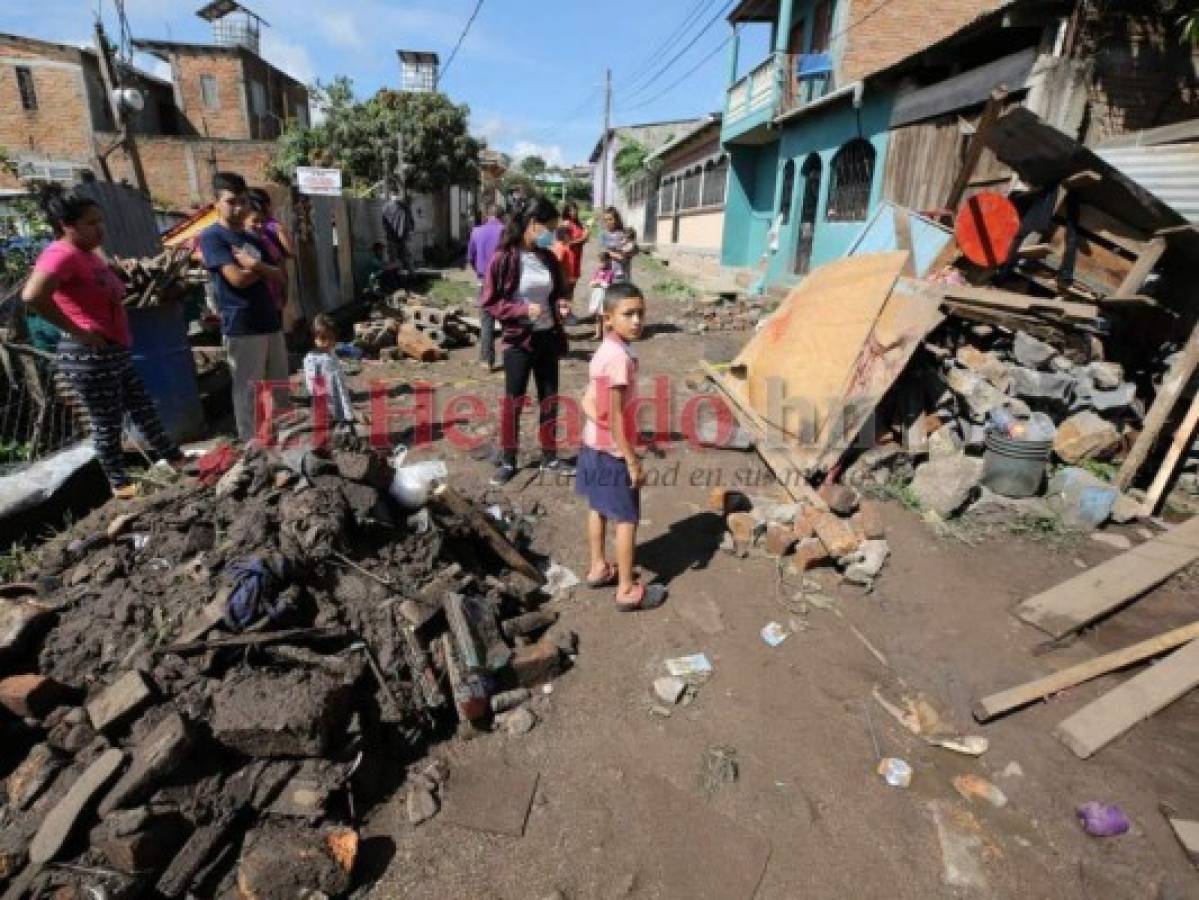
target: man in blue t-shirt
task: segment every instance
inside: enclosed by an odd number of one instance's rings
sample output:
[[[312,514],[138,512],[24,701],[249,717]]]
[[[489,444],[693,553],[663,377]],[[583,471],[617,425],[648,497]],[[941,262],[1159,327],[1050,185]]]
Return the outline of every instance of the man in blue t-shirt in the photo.
[[[268,282],[286,283],[284,269],[265,263],[267,256],[257,237],[242,228],[250,207],[245,179],[234,173],[216,173],[213,184],[218,222],[203,230],[199,239],[199,248],[210,275],[232,377],[233,402],[238,438],[243,441],[250,441],[255,435],[255,392],[260,381],[286,382],[289,376],[287,351],[282,330],[282,312],[268,287]]]

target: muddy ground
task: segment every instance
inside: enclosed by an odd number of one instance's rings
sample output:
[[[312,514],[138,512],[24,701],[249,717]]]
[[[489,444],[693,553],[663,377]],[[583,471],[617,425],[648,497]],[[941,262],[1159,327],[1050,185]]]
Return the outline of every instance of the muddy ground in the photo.
[[[1017,602],[1115,554],[1087,538],[1013,536],[1002,531],[941,536],[897,502],[884,507],[893,556],[872,594],[823,579],[834,607],[799,609],[770,559],[738,559],[719,550],[723,522],[706,508],[710,476],[762,478],[757,455],[674,445],[651,465],[662,474],[678,468],[677,483],[645,492],[639,563],[671,586],[671,600],[659,612],[621,614],[608,591],[580,590],[557,604],[582,643],[576,667],[555,683],[544,722],[522,738],[493,735],[440,748],[454,767],[482,761],[540,775],[524,837],[482,835],[437,819],[413,829],[399,800],[378,810],[367,827],[366,863],[381,878],[369,896],[380,898],[599,898],[716,897],[835,898],[1025,897],[1030,898],[1199,898],[1199,881],[1158,810],[1164,801],[1188,817],[1199,816],[1199,696],[1189,695],[1085,762],[1049,735],[1056,723],[1127,676],[1107,676],[988,726],[974,726],[969,712],[973,699],[1194,620],[1199,610],[1191,582],[1178,577],[1066,647],[1044,652],[1043,635],[1008,612]],[[644,266],[637,279],[649,289],[653,334],[638,347],[643,375],[670,374],[678,390],[699,359],[728,360],[747,337],[745,333],[694,334],[687,330],[677,292],[665,300],[652,286],[679,275]],[[534,544],[580,574],[586,567],[583,506],[569,485],[533,480],[529,469],[504,490],[526,509],[542,509]],[[921,744],[872,703],[873,686],[921,690],[949,722],[991,740],[990,751],[977,760]],[[478,368],[473,348],[437,364],[368,365],[364,378],[416,381],[498,397],[500,378]],[[649,692],[665,658],[706,652],[716,671],[691,702],[663,718]],[[1110,839],[1089,838],[1075,821],[1075,806],[1090,799],[1118,803],[1134,822],[1130,834]],[[491,466],[442,440],[412,458],[447,458],[455,484],[467,491],[482,491]],[[964,800],[953,790],[952,776],[973,773],[991,780],[1010,798],[1005,809]],[[876,775],[875,739],[882,755],[904,757],[916,770],[910,790],[891,788]],[[728,785],[701,778],[706,752],[715,747],[734,750],[739,779]],[[563,392],[581,392],[592,342],[580,339],[562,368]],[[794,632],[781,646],[769,648],[758,632],[772,620]],[[854,629],[887,659],[885,666],[864,644]],[[1140,542],[1136,527],[1120,530]]]

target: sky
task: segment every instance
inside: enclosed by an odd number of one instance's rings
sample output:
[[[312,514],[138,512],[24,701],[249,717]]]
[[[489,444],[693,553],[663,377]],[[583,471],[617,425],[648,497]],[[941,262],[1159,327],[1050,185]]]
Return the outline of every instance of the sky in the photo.
[[[691,118],[721,109],[727,84],[730,28],[723,15],[733,0],[485,0],[456,57],[443,74],[441,88],[452,100],[470,107],[472,131],[492,147],[517,156],[540,155],[553,166],[585,162],[602,132],[604,69],[613,69],[613,125]],[[444,66],[476,4],[476,0],[245,0],[271,26],[263,30],[262,53],[272,63],[305,83],[346,75],[352,78],[360,99],[399,82],[398,48],[438,52]],[[96,10],[101,12],[111,37],[116,35],[115,0],[0,0],[0,31],[69,44],[89,43]],[[210,41],[210,25],[195,15],[203,0],[124,0],[133,37],[198,42]],[[740,55],[743,70],[764,58],[768,36],[760,25],[743,36]],[[134,63],[166,78],[165,64],[141,55]]]

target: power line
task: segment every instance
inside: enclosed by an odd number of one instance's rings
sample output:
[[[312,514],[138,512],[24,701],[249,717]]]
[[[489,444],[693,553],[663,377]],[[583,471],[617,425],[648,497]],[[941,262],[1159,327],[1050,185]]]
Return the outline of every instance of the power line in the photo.
[[[477,0],[476,4],[444,66],[442,67],[440,76],[443,80],[463,43],[483,4],[484,0]]]
[[[629,99],[634,98],[645,91],[673,67],[673,65],[693,47],[694,47],[713,25],[732,8],[736,0],[730,0],[712,16],[684,47],[673,56],[644,83],[629,95]],[[729,39],[725,39],[724,45],[728,43]]]
[[[652,104],[668,94],[688,79],[726,47],[733,38],[731,34],[705,56],[693,67],[659,93],[648,99],[629,107],[622,107],[621,112],[630,112]]]
[[[622,87],[631,89],[636,83],[649,73],[665,53],[669,51],[700,17],[705,12],[720,0],[698,0],[685,17],[683,21],[642,63]]]

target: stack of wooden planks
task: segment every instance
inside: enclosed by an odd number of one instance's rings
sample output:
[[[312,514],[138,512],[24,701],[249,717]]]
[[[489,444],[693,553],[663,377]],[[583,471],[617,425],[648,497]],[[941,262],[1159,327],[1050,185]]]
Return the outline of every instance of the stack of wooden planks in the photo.
[[[189,287],[190,252],[187,248],[176,247],[167,249],[154,258],[115,258],[113,262],[118,273],[126,285],[125,306],[137,308],[155,306],[179,300]]]

